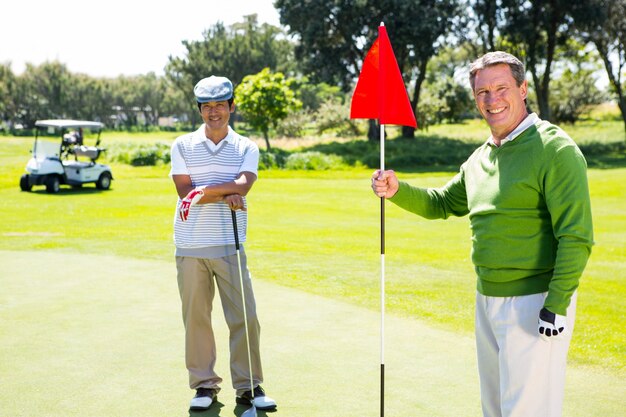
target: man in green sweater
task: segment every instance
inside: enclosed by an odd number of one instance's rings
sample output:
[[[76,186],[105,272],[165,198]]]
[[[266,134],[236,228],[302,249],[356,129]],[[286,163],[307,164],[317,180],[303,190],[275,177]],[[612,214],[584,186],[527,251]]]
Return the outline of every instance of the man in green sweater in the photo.
[[[472,257],[477,277],[475,328],[483,415],[487,417],[561,417],[565,377],[565,363],[575,317],[577,288],[593,244],[592,220],[585,159],[573,140],[560,128],[529,113],[526,108],[527,86],[524,66],[517,58],[505,52],[492,52],[481,57],[470,66],[470,82],[478,109],[490,127],[491,135],[461,167],[459,173],[442,188],[417,188],[399,180],[393,171],[375,172],[372,176],[372,187],[376,195],[387,198],[402,208],[429,219],[443,219],[453,216],[469,215],[472,237]]]

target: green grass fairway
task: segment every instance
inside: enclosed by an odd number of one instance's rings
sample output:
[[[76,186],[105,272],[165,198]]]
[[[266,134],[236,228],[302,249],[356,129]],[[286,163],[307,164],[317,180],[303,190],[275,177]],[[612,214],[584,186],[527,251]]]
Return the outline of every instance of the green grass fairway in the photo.
[[[141,167],[113,164],[114,180],[111,191],[101,192],[90,186],[49,195],[40,187],[29,193],[19,191],[18,182],[29,154],[32,138],[0,138],[0,377],[0,416],[183,416],[191,396],[183,360],[183,336],[173,258],[172,225],[176,196],[167,166]],[[280,402],[279,415],[294,417],[378,415],[379,347],[379,201],[369,189],[371,170],[303,172],[263,170],[249,197],[248,252],[261,312],[267,392]],[[387,203],[386,231],[387,381],[387,415],[472,417],[480,414],[473,337],[475,279],[470,259],[470,234],[468,218],[427,221]],[[626,412],[626,328],[623,324],[626,289],[626,168],[589,169],[596,244],[580,284],[576,326],[569,354],[566,417],[623,416]],[[221,313],[217,313],[221,373],[226,382],[220,396],[222,416],[233,416],[235,404],[227,370],[226,335]],[[453,174],[448,172],[402,173],[402,179],[420,186],[442,186]]]
[[[246,407],[236,407],[228,373],[226,328],[217,308],[215,321],[218,343],[218,371],[225,379],[217,404],[207,412],[190,414],[186,409],[192,393],[188,388],[183,356],[183,332],[173,261],[142,260],[120,257],[34,251],[0,251],[2,270],[0,277],[0,372],[2,378],[0,409],[3,416],[95,417],[188,416],[239,416]],[[267,392],[280,403],[277,413],[258,412],[260,416],[288,416],[344,417],[378,415],[379,382],[379,315],[369,309],[287,288],[262,280],[255,280],[254,284],[263,331],[262,342]],[[465,417],[480,416],[473,338],[467,334],[436,329],[419,320],[389,316],[386,321],[386,412],[388,416]],[[565,415],[570,417],[619,416],[624,412],[624,381],[613,374],[585,368],[571,368],[568,377]]]

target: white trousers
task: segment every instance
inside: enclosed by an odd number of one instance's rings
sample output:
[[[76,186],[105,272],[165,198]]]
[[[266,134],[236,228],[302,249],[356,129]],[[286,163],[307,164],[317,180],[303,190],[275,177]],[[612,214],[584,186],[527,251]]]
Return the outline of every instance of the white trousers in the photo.
[[[562,405],[564,394],[566,359],[575,319],[576,297],[575,292],[567,311],[567,332],[558,339],[545,341],[538,335],[538,317],[547,293],[513,297],[489,297],[477,293],[475,327],[482,408],[484,417],[560,417],[562,413]]]

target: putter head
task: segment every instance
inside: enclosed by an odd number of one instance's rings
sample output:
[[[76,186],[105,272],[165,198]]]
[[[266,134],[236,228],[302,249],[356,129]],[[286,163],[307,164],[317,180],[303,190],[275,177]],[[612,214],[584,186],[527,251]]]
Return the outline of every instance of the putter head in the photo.
[[[255,408],[254,403],[251,408],[247,409],[244,413],[242,413],[241,417],[257,417],[256,406]]]

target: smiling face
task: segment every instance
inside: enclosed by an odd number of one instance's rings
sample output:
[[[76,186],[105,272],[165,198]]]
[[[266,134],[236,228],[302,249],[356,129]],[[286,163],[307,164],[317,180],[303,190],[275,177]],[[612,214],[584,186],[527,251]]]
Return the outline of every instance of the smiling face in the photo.
[[[527,80],[518,87],[508,64],[497,64],[477,71],[474,83],[474,95],[477,107],[479,111],[489,125],[494,139],[497,143],[504,138],[520,124],[528,114],[524,101],[527,96]]]
[[[205,125],[205,130],[206,136],[214,141],[218,141],[224,138],[228,132],[228,125],[230,117],[230,113],[234,112],[234,104],[229,105],[228,101],[217,101],[215,102],[211,102],[203,103],[200,108],[200,112]]]

